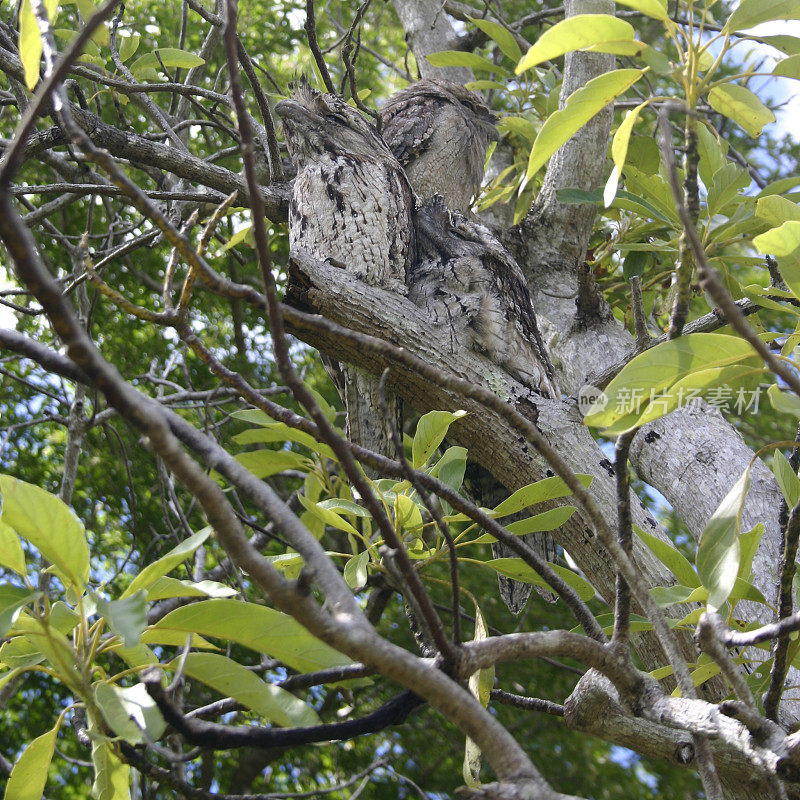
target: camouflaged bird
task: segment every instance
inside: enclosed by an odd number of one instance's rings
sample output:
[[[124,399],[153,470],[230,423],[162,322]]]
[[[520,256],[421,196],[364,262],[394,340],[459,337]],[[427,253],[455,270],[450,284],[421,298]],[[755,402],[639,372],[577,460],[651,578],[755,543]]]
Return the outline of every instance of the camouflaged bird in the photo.
[[[466,214],[483,178],[486,153],[490,142],[499,139],[495,124],[496,118],[480,97],[459,84],[437,79],[422,79],[391,97],[381,111],[383,137],[404,168],[414,190],[424,202],[437,194],[442,195],[448,207]]]
[[[545,397],[560,398],[555,372],[537,323],[531,298],[523,275],[516,261],[484,225],[446,207],[442,198],[437,195],[416,214],[417,255],[409,277],[409,298],[424,310],[434,325],[447,328],[453,340],[482,354],[530,389]],[[464,486],[481,506],[493,508],[509,495],[508,490],[479,464],[469,463]],[[498,575],[501,597],[513,613],[521,613],[531,593],[531,585]],[[556,544],[548,532],[526,534],[523,538],[545,561],[555,561],[558,553]],[[494,542],[491,549],[496,558],[519,557],[502,543]],[[500,521],[505,525],[525,519],[531,514],[522,512]],[[539,594],[549,601],[556,599],[552,593],[536,587]]]
[[[366,283],[405,295],[407,274],[412,253],[413,230],[412,223],[413,193],[402,168],[373,126],[356,110],[338,96],[316,92],[304,82],[294,88],[292,98],[278,103],[275,110],[282,119],[284,133],[289,152],[297,168],[289,209],[290,248],[301,248],[318,259],[332,261]],[[341,381],[347,414],[348,438],[367,448],[386,455],[392,452],[389,425],[380,412],[378,400],[378,379],[347,365],[341,365]],[[392,417],[399,418],[399,398],[388,398]]]

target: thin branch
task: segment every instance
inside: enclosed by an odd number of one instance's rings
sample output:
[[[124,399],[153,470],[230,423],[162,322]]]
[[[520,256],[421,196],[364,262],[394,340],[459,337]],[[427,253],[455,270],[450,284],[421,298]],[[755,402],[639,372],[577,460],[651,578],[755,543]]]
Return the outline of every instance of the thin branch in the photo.
[[[309,46],[324,84],[328,93],[335,94],[335,88],[317,40],[314,0],[306,0],[306,17],[304,28],[307,35]]]

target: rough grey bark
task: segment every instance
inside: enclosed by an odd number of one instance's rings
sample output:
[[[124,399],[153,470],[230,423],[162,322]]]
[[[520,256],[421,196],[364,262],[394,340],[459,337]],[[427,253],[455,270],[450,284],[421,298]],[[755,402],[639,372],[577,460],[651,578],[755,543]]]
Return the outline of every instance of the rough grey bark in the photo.
[[[562,187],[596,188],[601,182],[611,123],[610,109],[596,117],[567,143],[551,160],[541,193],[524,224],[507,240],[528,278],[539,320],[566,392],[576,392],[592,374],[633,351],[633,338],[612,317],[600,299],[593,318],[580,322],[575,318],[580,274],[595,214],[594,207],[558,204],[555,192]],[[733,427],[716,414],[683,410],[642,429],[631,451],[631,461],[636,471],[669,501],[696,540],[711,514],[754,456]],[[745,506],[745,520],[765,523],[765,534],[755,561],[756,583],[768,598],[775,596],[775,574],[780,541],[778,519],[781,497],[776,482],[763,464],[756,464],[754,487]],[[561,101],[592,78],[613,67],[613,57],[596,54],[573,53],[566,56],[564,88]],[[564,7],[568,16],[580,13],[614,13],[614,4],[606,0],[568,0]],[[432,4],[427,0],[397,0],[397,4],[413,8],[400,16],[421,19]],[[747,618],[762,620],[766,610],[762,607],[743,606]],[[425,40],[408,36],[418,60],[424,55]],[[721,457],[709,459],[710,442],[718,442]],[[551,435],[558,431],[547,427],[543,418],[538,424]],[[794,718],[798,717],[796,704],[787,705]],[[789,682],[798,683],[795,675]]]
[[[463,84],[474,79],[471,70],[460,67],[433,67],[425,57],[429,54],[454,48],[457,41],[457,36],[440,2],[431,2],[427,0],[423,2],[406,2],[406,0],[395,0],[394,5],[401,23],[405,31],[408,44],[416,58],[419,72],[422,77],[442,78]]]
[[[528,418],[532,418],[554,448],[576,472],[593,475],[591,493],[612,520],[616,503],[613,467],[581,421],[576,402],[549,400],[532,392],[488,360],[453,341],[446,332],[432,328],[423,312],[406,298],[370,286],[336,268],[316,260],[299,251],[294,251],[293,294],[286,297],[289,304],[318,313],[344,326],[392,342],[428,363],[444,375],[451,374],[480,385],[489,385]],[[488,467],[494,476],[512,490],[553,474],[523,435],[504,418],[462,394],[434,384],[416,370],[309,327],[300,325],[290,317],[286,320],[295,335],[333,357],[351,362],[376,375],[389,365],[392,369],[388,386],[422,414],[431,410],[464,410],[471,412],[451,427],[448,436],[453,443],[466,447],[473,458]],[[578,512],[553,535],[572,556],[603,598],[610,601],[614,597],[616,575],[613,562]],[[650,586],[670,585],[675,581],[646,547],[634,542],[635,560]],[[647,636],[637,642],[637,650],[650,670],[664,664],[664,655],[654,638]],[[665,541],[669,538],[640,501],[633,506],[633,523]],[[688,639],[682,642],[692,660],[697,658]]]

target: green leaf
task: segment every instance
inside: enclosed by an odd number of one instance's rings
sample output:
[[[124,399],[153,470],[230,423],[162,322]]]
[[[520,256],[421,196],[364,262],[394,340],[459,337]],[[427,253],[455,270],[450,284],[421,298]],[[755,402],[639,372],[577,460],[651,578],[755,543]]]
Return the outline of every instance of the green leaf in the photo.
[[[0,584],[0,636],[5,636],[11,628],[23,607],[42,596],[42,592],[6,584]]]
[[[800,55],[796,55],[780,60],[771,73],[776,76],[788,78],[796,80],[800,80]]]
[[[127,37],[119,39],[119,45],[118,50],[120,58],[123,63],[133,56],[137,50],[140,42],[140,36],[136,32]]]
[[[700,177],[707,188],[711,185],[714,174],[728,163],[726,155],[729,147],[727,143],[718,136],[715,130],[705,124],[697,125],[698,142],[699,166]]]
[[[484,566],[488,567],[505,576],[515,580],[539,586],[548,589],[553,589],[539,575],[520,558],[498,558],[482,562]],[[569,569],[550,563],[549,565],[566,583],[572,587],[586,603],[595,596],[595,589],[584,579]]]
[[[521,50],[513,34],[508,30],[498,23],[484,19],[469,17],[470,21],[481,30],[495,42],[503,53],[516,64],[520,59],[522,55]]]
[[[689,587],[678,585],[667,587],[654,587],[649,590],[651,596],[661,608],[666,608],[672,605],[686,602],[695,590]]]
[[[134,647],[138,644],[142,634],[147,625],[146,607],[147,609],[146,592],[143,588],[133,594],[114,601],[107,601],[98,596],[94,597],[97,606],[97,610],[105,619],[112,631],[123,639],[124,646],[128,648]]]
[[[465,473],[467,460],[467,449],[462,447],[453,446],[448,448],[436,464],[431,468],[430,473],[433,477],[437,477],[442,482],[454,489],[458,490],[462,485]]]
[[[156,741],[163,735],[166,724],[158,708],[142,683],[129,687],[121,687],[115,684],[100,682],[94,685],[95,699],[112,731],[132,744],[141,744],[146,742],[142,732],[145,730],[150,740]]]
[[[723,32],[729,32],[749,29],[763,22],[774,20],[781,20],[800,19],[800,7],[795,0],[743,0],[738,7],[731,15],[723,28]]]
[[[25,558],[19,538],[14,530],[0,519],[0,566],[7,567],[23,577],[26,573],[26,567]]]
[[[732,591],[738,574],[740,559],[741,514],[744,502],[750,487],[750,468],[748,467],[741,477],[722,501],[702,532],[696,558],[698,574],[702,584],[709,591],[708,606],[712,611],[721,607]]]
[[[493,664],[491,667],[475,671],[469,678],[469,690],[485,709],[488,705],[492,689],[495,682],[495,668]],[[468,786],[476,787],[480,785],[481,752],[478,746],[471,738],[467,737],[465,745],[465,754],[463,768],[463,775]],[[476,603],[475,608],[475,631],[473,641],[482,641],[488,637],[488,629],[481,610]]]
[[[581,14],[563,20],[544,32],[531,47],[517,65],[515,72],[518,75],[544,61],[551,60],[574,50],[601,47],[604,42],[616,42],[634,39],[634,28],[624,20],[605,14]]]
[[[369,551],[365,550],[360,553],[350,558],[346,563],[343,572],[343,576],[348,585],[354,590],[362,588],[366,585],[368,575],[367,566],[370,560]]]
[[[751,36],[743,37],[757,42],[766,44],[779,50],[790,56],[796,55],[800,55],[800,38],[789,35],[775,35],[773,36]]]
[[[670,543],[666,542],[634,525],[633,529],[636,534],[661,563],[665,565],[680,583],[688,587],[696,588],[700,586],[700,581],[690,562]]]
[[[550,510],[507,525],[506,529],[511,533],[519,536],[535,532],[550,531],[561,526],[572,516],[576,509],[572,506],[559,506]],[[470,542],[472,544],[496,542],[495,537],[487,533]]]
[[[776,450],[773,459],[773,465],[772,469],[787,505],[790,509],[794,507],[800,499],[800,480],[796,472],[790,465],[788,461],[781,451]]]
[[[466,415],[466,411],[449,412],[445,411],[432,411],[423,415],[418,422],[412,445],[412,462],[415,469],[424,466],[444,439],[451,424]]]
[[[236,460],[251,472],[259,479],[267,478],[287,470],[295,470],[307,468],[308,458],[304,454],[286,450],[257,450],[248,452],[240,453],[235,456]]]
[[[187,580],[180,580],[165,576],[155,580],[147,590],[147,601],[152,602],[163,599],[179,597],[229,597],[237,594],[237,590],[225,584],[210,580],[195,582]]]
[[[331,510],[363,518],[368,518],[372,515],[364,508],[353,501],[341,498],[333,498],[317,503],[318,508]]]
[[[604,195],[604,203],[606,207],[610,206],[617,192],[618,184],[625,162],[629,142],[633,127],[641,111],[648,105],[649,101],[646,101],[628,112],[614,135],[612,142],[612,156],[614,167],[605,188]]]
[[[122,595],[123,599],[142,589],[148,589],[156,580],[165,575],[190,556],[202,545],[212,532],[212,528],[208,526],[186,539],[160,558],[148,565],[138,573],[129,586]]]
[[[800,221],[800,206],[784,197],[776,194],[759,197],[756,207],[755,215],[759,218],[764,220],[770,226],[776,228],[788,221]]]
[[[333,510],[327,507],[322,503],[316,504],[307,499],[304,495],[299,494],[297,496],[300,503],[313,515],[325,523],[325,524],[353,535],[358,536],[358,531],[347,521]]]
[[[410,530],[416,530],[422,527],[422,520],[421,513],[419,508],[410,497],[404,494],[398,493],[395,497],[394,503],[395,521],[399,529]]]
[[[62,601],[57,601],[50,606],[49,624],[58,631],[65,635],[69,635],[81,620],[81,616]],[[89,616],[87,609],[88,603],[88,598],[84,598],[83,603],[84,615]]]
[[[71,509],[58,498],[38,487],[6,475],[0,475],[0,498],[2,502],[2,521],[35,546],[43,556],[53,564],[54,570],[66,587],[73,586],[80,595],[89,579],[89,550],[83,525]]]
[[[616,0],[617,4],[630,7],[646,15],[659,20],[664,21],[669,18],[667,11],[666,2],[661,0]]]
[[[92,758],[95,774],[91,792],[92,797],[96,800],[130,800],[130,767],[116,756],[108,742],[98,738],[94,738],[92,748]]]
[[[767,393],[770,400],[775,410],[784,413],[788,413],[800,417],[800,398],[793,394],[779,390],[777,386],[773,384],[768,388]]]
[[[789,220],[777,227],[753,238],[753,244],[759,252],[779,256],[789,256],[800,247],[800,220]]]
[[[647,420],[662,416],[680,404],[680,393],[696,389],[700,395],[703,390],[723,384],[733,379],[742,379],[752,372],[763,368],[762,361],[749,344],[738,337],[719,334],[698,333],[686,336],[657,345],[631,360],[606,388],[596,403],[584,418],[584,423],[593,427],[609,428],[609,432],[617,433],[633,429]],[[724,367],[733,367],[733,371],[724,371]]]
[[[476,92],[493,90],[504,91],[508,88],[506,84],[491,80],[482,79],[480,80],[471,81],[465,84],[465,88],[471,91]]]
[[[193,53],[174,48],[159,48],[140,57],[129,67],[135,78],[146,69],[161,70],[161,62],[168,68],[182,68],[187,69],[202,65],[206,61]]]
[[[718,112],[732,119],[752,137],[759,136],[764,125],[775,121],[775,117],[772,111],[764,105],[756,95],[745,87],[735,84],[724,84],[709,90],[708,97],[709,104]]]
[[[507,116],[500,119],[497,127],[501,132],[510,131],[519,135],[526,139],[529,143],[533,143],[538,135],[538,131],[535,125],[527,118],[520,116]]]
[[[707,208],[709,216],[725,212],[726,208],[732,201],[742,198],[742,193],[750,184],[751,179],[747,171],[733,163],[728,163],[714,173],[711,184],[708,188]]]
[[[750,578],[753,559],[757,551],[765,530],[763,523],[759,523],[751,530],[740,535],[740,565],[737,578],[747,580]]]
[[[30,0],[23,0],[19,14],[19,38],[18,45],[21,61],[23,66],[26,86],[31,92],[39,81],[39,68],[43,47],[41,36],[35,15],[30,4]],[[56,19],[58,7],[58,0],[45,0],[45,6],[50,23],[54,24]]]
[[[97,3],[92,0],[75,0],[77,6],[79,10],[84,22],[88,20],[93,15],[96,10]],[[110,39],[108,30],[105,24],[101,24],[92,35],[92,40],[98,44],[107,47]],[[102,58],[99,66],[104,66]]]
[[[37,737],[29,743],[14,766],[6,784],[4,800],[41,800],[48,774],[48,770],[53,756],[58,728],[58,722],[52,729]]]
[[[8,667],[12,669],[24,669],[37,664],[45,660],[44,654],[25,636],[17,636],[4,643],[0,648],[0,664]]]
[[[496,506],[491,515],[498,518],[514,514],[532,505],[546,501],[560,498],[573,494],[561,478],[554,476],[530,484],[517,490],[509,497]],[[593,476],[578,473],[577,477],[586,488],[591,484]]]
[[[288,441],[300,444],[328,458],[335,459],[335,455],[328,445],[318,442],[310,434],[293,428],[281,422],[270,421],[270,423],[262,422],[255,423],[264,426],[258,429],[247,430],[233,437],[238,444],[266,443],[280,441]],[[237,413],[232,416],[244,419],[246,414],[251,416],[252,412],[246,411]],[[264,412],[254,412],[260,415]]]
[[[229,641],[235,641],[254,651],[266,653],[281,660],[288,666],[301,672],[307,672],[351,663],[349,659],[315,637],[292,618],[268,607],[226,599],[211,599],[179,608],[171,612],[151,628],[154,633],[171,631],[192,632]]]
[[[588,121],[607,105],[623,93],[642,77],[642,71],[634,69],[625,69],[609,72],[592,79],[584,86],[573,93],[567,100],[565,107],[555,112],[546,120],[539,133],[530,154],[526,177],[529,181],[536,173],[559,148]]]
[[[225,696],[229,696],[266,719],[283,727],[302,727],[320,725],[320,720],[316,712],[307,704],[287,691],[277,686],[266,683],[253,672],[235,661],[222,655],[209,653],[189,653],[184,664],[184,672],[192,678],[199,681]],[[179,659],[169,664],[173,668],[177,668]]]
[[[492,62],[486,58],[477,54],[463,51],[441,51],[427,56],[428,62],[435,67],[463,67],[477,71],[501,73],[507,74],[508,71]]]

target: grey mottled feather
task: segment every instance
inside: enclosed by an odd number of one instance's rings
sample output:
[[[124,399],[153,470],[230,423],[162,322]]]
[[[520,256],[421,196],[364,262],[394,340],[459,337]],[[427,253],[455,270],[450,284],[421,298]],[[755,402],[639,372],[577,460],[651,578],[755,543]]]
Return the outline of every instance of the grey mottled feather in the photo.
[[[429,210],[418,217],[418,227],[427,233],[409,280],[411,298],[426,309],[435,324],[448,326],[452,336],[466,341],[536,391],[555,397],[559,396],[554,372],[538,327],[526,284],[517,264],[487,230],[481,227],[470,230],[466,222],[450,218],[446,225],[441,211]],[[391,98],[382,112],[384,138],[405,168],[415,192],[426,201],[440,194],[450,209],[467,214],[483,178],[485,155],[490,141],[498,139],[493,115],[478,96],[455,83],[423,79]],[[470,465],[468,490],[481,506],[494,507],[508,491],[479,465]],[[530,586],[499,576],[500,594],[511,611],[519,614],[530,595]],[[524,540],[550,562],[556,557],[557,548],[550,534],[530,534]],[[497,542],[492,547],[496,557],[515,556]],[[540,591],[548,599],[555,599],[551,593]]]
[[[442,195],[450,208],[466,213],[483,177],[485,157],[489,142],[498,138],[494,115],[478,96],[457,84],[443,80],[423,79],[392,96],[382,110],[383,137],[406,171],[416,193],[425,201],[436,194]]]
[[[277,103],[276,110],[282,119],[286,141],[297,170],[289,210],[290,247],[304,249],[318,258],[331,261],[367,283],[404,294],[413,240],[412,213],[413,193],[403,170],[372,125],[338,96],[316,93],[305,84],[295,90],[293,99]],[[343,365],[342,372],[349,438],[365,447],[386,454],[391,452],[388,423],[380,415],[376,378],[356,371],[354,367]],[[399,400],[390,397],[390,413],[399,419]]]
[[[433,324],[448,328],[452,338],[484,355],[532,390],[546,397],[560,397],[554,369],[538,327],[531,298],[521,270],[513,258],[486,227],[446,208],[440,196],[435,198],[418,211],[416,219],[417,255],[409,279],[409,298],[426,311]],[[495,507],[509,492],[479,465],[471,464],[464,485],[482,506]],[[513,613],[520,613],[530,594],[531,586],[499,576],[500,595]],[[557,558],[557,547],[549,533],[526,534],[525,541],[548,562]],[[498,541],[491,546],[495,557],[518,557]],[[508,523],[527,518],[530,514],[522,513],[502,521]],[[549,601],[555,599],[551,592],[536,590]]]
[[[538,327],[531,298],[521,270],[512,257],[485,226],[448,209],[440,197],[436,197],[417,212],[417,255],[409,279],[409,297],[425,310],[435,325],[447,325],[463,344],[485,355],[535,392],[551,398],[559,396],[554,369]]]

